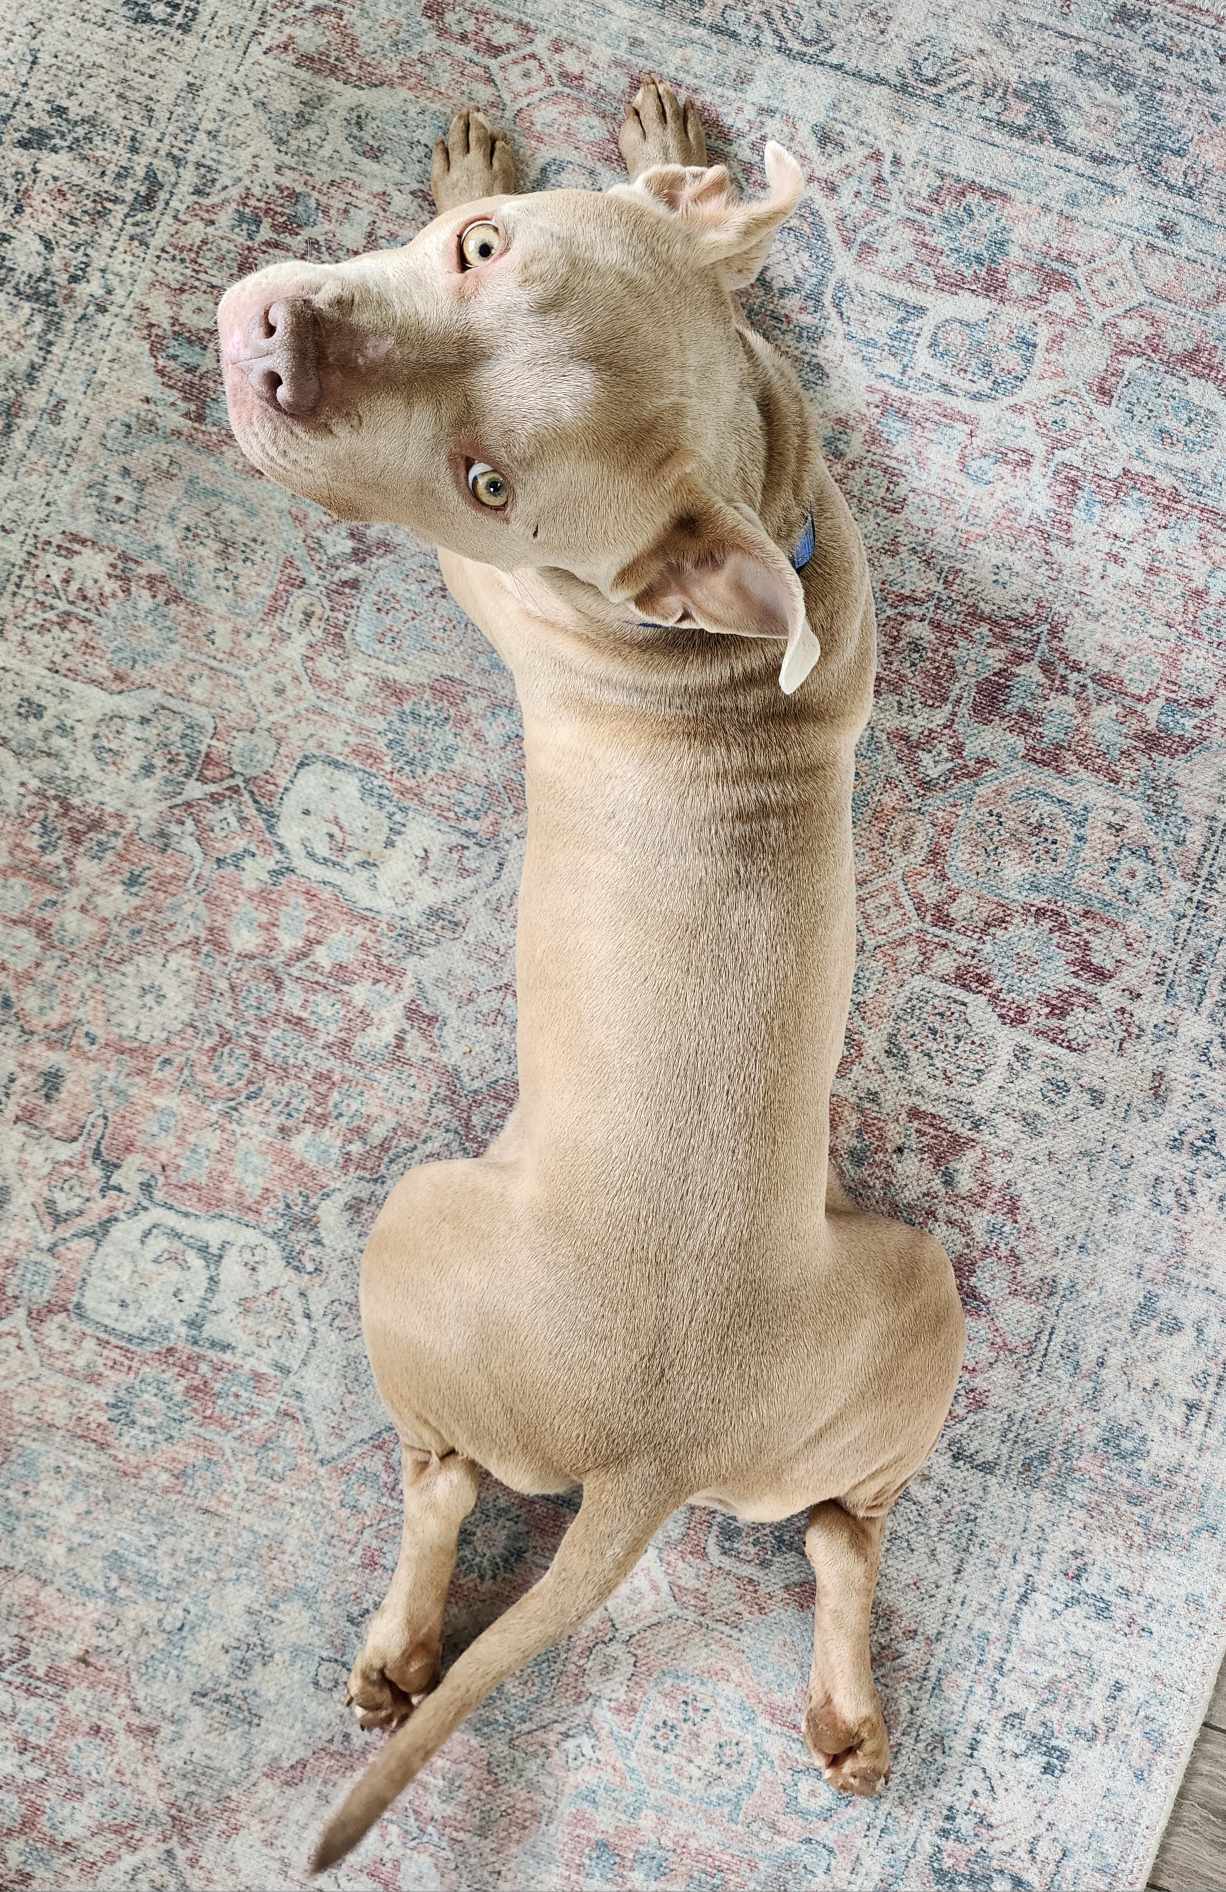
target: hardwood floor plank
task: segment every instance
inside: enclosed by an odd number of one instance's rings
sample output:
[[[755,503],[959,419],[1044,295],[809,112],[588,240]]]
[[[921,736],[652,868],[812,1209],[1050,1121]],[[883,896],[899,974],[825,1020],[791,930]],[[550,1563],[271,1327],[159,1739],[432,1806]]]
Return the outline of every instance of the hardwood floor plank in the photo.
[[[1226,1887],[1226,1733],[1206,1725],[1201,1731],[1156,1858],[1150,1883],[1155,1892],[1223,1892]]]

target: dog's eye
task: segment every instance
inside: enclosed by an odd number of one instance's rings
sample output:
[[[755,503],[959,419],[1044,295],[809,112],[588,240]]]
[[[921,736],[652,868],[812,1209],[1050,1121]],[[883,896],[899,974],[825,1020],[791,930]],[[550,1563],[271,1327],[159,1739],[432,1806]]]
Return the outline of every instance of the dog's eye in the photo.
[[[467,477],[469,489],[482,504],[490,508],[499,509],[507,505],[510,496],[508,484],[504,477],[488,464],[476,462],[469,468]]]
[[[460,253],[464,267],[472,267],[491,260],[500,253],[504,245],[503,234],[497,225],[487,219],[470,224],[462,233],[460,239]]]

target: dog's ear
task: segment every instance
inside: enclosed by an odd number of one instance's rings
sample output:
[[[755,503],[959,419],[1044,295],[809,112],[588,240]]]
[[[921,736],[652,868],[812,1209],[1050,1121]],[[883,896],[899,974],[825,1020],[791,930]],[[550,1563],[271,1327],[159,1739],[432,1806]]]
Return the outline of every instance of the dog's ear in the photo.
[[[820,655],[820,645],[808,623],[803,588],[791,563],[769,537],[757,516],[750,509],[704,498],[682,499],[658,542],[616,576],[610,594],[616,601],[631,601],[642,620],[659,625],[675,625],[687,619],[713,633],[783,640],[785,647],[779,681],[789,695],[805,680]]]
[[[777,142],[767,141],[764,157],[769,190],[765,198],[744,203],[735,201],[726,167],[721,165],[705,168],[664,165],[646,169],[629,188],[689,225],[699,241],[704,259],[719,268],[729,287],[737,290],[753,281],[764,262],[774,233],[794,208],[803,191],[804,179],[798,162]]]

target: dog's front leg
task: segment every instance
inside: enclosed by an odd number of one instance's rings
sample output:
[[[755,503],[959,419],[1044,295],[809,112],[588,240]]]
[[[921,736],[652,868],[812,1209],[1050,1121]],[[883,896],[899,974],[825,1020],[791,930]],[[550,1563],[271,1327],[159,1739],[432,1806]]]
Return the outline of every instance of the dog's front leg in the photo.
[[[813,1660],[804,1735],[829,1784],[841,1792],[866,1796],[878,1793],[889,1773],[889,1743],[878,1694],[872,1675],[869,1648],[869,1621],[883,1534],[884,1516],[856,1517],[837,1502],[824,1502],[812,1508],[804,1546],[816,1580]]]
[[[460,1527],[477,1499],[479,1467],[455,1452],[441,1458],[403,1443],[404,1521],[400,1554],[387,1596],[369,1625],[365,1644],[350,1675],[348,1699],[362,1728],[393,1727],[410,1712],[413,1699],[430,1690],[438,1676],[446,1599],[455,1561]]]
[[[446,135],[436,140],[431,165],[431,188],[437,210],[441,213],[489,196],[514,193],[518,187],[515,161],[507,141],[499,134],[493,133],[483,115],[472,107],[463,107],[453,116]]]

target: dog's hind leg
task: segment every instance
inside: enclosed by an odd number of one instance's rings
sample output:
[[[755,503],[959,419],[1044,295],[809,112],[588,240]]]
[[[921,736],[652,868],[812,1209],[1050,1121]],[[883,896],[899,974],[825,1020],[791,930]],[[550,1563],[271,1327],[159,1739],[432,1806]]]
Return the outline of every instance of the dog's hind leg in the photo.
[[[849,1197],[835,1187],[836,1212],[826,1223],[831,1265],[862,1298],[872,1354],[860,1387],[867,1417],[855,1456],[862,1465],[836,1498],[813,1506],[804,1544],[816,1583],[813,1662],[804,1734],[829,1784],[845,1794],[872,1795],[884,1785],[889,1765],[889,1742],[870,1662],[869,1625],[886,1513],[929,1453],[947,1415],[962,1358],[965,1324],[949,1259],[935,1239],[900,1222],[855,1212]]]
[[[485,118],[473,107],[462,107],[453,117],[446,134],[435,142],[431,168],[431,188],[437,210],[443,212],[492,195],[513,193],[518,189],[516,164],[509,145],[500,134],[492,132]]]
[[[632,182],[644,170],[657,165],[705,166],[708,162],[705,132],[700,114],[692,101],[679,98],[668,85],[650,79],[643,82],[631,103],[618,135],[619,147]]]
[[[387,1596],[370,1623],[363,1649],[351,1670],[348,1699],[362,1728],[391,1728],[409,1714],[413,1699],[431,1689],[438,1676],[446,1599],[454,1565],[460,1528],[478,1496],[479,1471],[474,1462],[453,1452],[443,1456],[402,1443],[404,1518],[401,1551]]]
[[[608,1598],[635,1565],[657,1527],[680,1502],[683,1492],[650,1468],[629,1466],[590,1475],[585,1481],[582,1505],[563,1538],[548,1571],[531,1589],[478,1636],[380,1753],[328,1824],[312,1863],[312,1872],[322,1871],[342,1858],[434,1754],[451,1732],[494,1688],[574,1629]]]
[[[889,1742],[870,1662],[869,1621],[881,1547],[884,1516],[856,1517],[837,1502],[825,1502],[811,1510],[804,1548],[815,1575],[814,1649],[804,1735],[829,1784],[842,1794],[871,1795],[879,1791],[888,1775]]]

